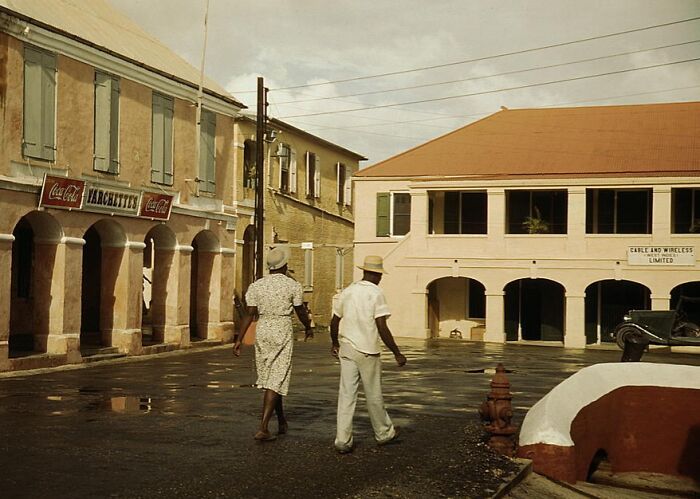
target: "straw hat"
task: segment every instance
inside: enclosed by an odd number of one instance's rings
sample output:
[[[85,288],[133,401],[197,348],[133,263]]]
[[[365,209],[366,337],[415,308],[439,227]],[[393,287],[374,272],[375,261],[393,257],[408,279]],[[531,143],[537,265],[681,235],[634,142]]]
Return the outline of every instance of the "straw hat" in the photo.
[[[363,270],[383,274],[387,274],[383,267],[383,261],[382,257],[374,255],[369,255],[365,257],[364,265],[357,267]]]
[[[268,268],[270,270],[277,270],[281,268],[288,263],[288,257],[286,252],[281,248],[273,248],[268,254],[266,259]]]

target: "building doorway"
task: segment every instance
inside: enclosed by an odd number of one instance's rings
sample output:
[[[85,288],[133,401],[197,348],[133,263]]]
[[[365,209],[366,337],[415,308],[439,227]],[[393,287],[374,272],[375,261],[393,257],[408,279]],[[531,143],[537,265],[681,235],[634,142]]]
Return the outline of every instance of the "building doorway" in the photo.
[[[43,353],[47,351],[48,336],[51,332],[51,314],[60,312],[51,308],[53,296],[52,289],[57,247],[63,233],[59,223],[49,214],[35,211],[28,214],[21,218],[13,230],[14,241],[12,247],[12,254],[10,284],[10,311],[9,358]]]
[[[463,277],[444,277],[431,282],[428,286],[427,300],[428,312],[428,326],[430,330],[431,337],[448,337],[478,340],[482,340],[485,326],[485,288],[480,282],[474,279]]]
[[[510,283],[504,288],[504,305],[505,329],[507,341],[558,341],[563,342],[564,333],[565,301],[565,289],[561,284],[547,279],[535,279],[528,278],[516,280]]]
[[[587,344],[596,344],[614,341],[612,337],[612,333],[616,325],[620,323],[629,310],[636,309],[649,309],[651,305],[650,290],[645,286],[635,282],[623,280],[602,280],[590,284],[585,291],[585,328]]]
[[[214,262],[220,251],[220,243],[214,234],[206,230],[197,234],[192,243],[193,251],[191,255],[190,305],[190,341],[207,340],[209,331],[211,308]]]
[[[144,250],[142,280],[143,285],[142,298],[142,342],[144,346],[163,343],[165,339],[165,327],[170,322],[176,322],[177,297],[175,292],[172,296],[169,289],[174,270],[173,265],[177,243],[175,235],[170,228],[163,224],[159,224],[149,231],[144,240],[145,246]]]
[[[112,220],[100,220],[87,229],[83,237],[85,244],[83,248],[80,343],[82,356],[89,355],[102,348],[112,347],[112,333],[114,326],[115,294],[126,244],[126,236],[121,226]]]

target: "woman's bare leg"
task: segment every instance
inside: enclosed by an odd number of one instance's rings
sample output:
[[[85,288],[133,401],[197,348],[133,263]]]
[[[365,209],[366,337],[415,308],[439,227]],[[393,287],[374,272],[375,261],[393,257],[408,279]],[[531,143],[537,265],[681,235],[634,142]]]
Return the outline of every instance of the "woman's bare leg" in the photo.
[[[285,434],[287,431],[287,423],[286,418],[284,413],[283,402],[283,396],[278,394],[277,401],[275,407],[275,411],[277,416],[278,422],[278,434]]]
[[[279,396],[275,391],[269,389],[265,389],[264,392],[263,409],[260,428],[260,432],[269,433],[268,427],[270,418],[275,410]]]

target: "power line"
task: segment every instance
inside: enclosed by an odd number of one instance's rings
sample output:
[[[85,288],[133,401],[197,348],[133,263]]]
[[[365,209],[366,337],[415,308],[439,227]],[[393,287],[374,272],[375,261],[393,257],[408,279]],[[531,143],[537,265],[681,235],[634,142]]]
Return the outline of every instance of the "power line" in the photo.
[[[345,113],[364,110],[385,108],[424,103],[449,100],[454,99],[509,91],[555,84],[582,80],[631,72],[697,61],[700,60],[700,58],[689,59],[627,69],[569,78],[504,88],[464,94],[412,101],[350,109],[312,113],[282,117],[281,119],[286,119],[300,117],[324,115]]]
[[[373,95],[399,91],[408,90],[459,83],[501,76],[511,75],[540,70],[561,67],[569,65],[602,60],[617,57],[681,46],[700,42],[698,39],[689,41],[646,49],[624,52],[608,55],[576,60],[567,62],[534,67],[525,69],[508,71],[504,72],[447,81],[409,86],[390,89],[369,91],[332,97],[319,97],[290,101],[277,102],[278,105],[312,102],[326,100],[338,100],[350,97]]]
[[[493,109],[488,111],[457,115],[446,115],[435,118],[427,118],[419,120],[407,120],[403,121],[381,120],[383,123],[372,124],[354,125],[343,127],[337,127],[319,126],[319,124],[306,123],[312,127],[308,131],[314,131],[328,129],[352,131],[355,129],[367,127],[378,127],[400,125],[426,125],[422,122],[435,120],[469,118],[483,116],[494,113]],[[609,96],[601,98],[567,101],[548,104],[537,106],[543,108],[569,105],[574,104],[605,101],[624,98],[658,94],[684,90],[700,88],[700,84],[691,86],[679,87],[668,89]],[[438,126],[442,128],[454,129],[454,127]],[[297,121],[299,123],[305,123]]]
[[[497,58],[528,53],[547,49],[560,47],[627,34],[694,21],[700,19],[700,15],[695,17],[633,29],[575,40],[515,51],[508,52],[437,65],[428,66],[364,76],[349,78],[317,83],[284,87],[270,89],[270,91],[277,91],[311,87],[377,78],[447,67]],[[250,93],[248,91],[236,93]]]

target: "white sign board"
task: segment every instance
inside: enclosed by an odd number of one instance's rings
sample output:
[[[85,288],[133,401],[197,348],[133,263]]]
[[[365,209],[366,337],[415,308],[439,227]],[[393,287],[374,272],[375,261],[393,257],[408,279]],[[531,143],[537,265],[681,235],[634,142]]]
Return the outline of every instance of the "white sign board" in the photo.
[[[673,265],[680,266],[694,266],[696,262],[694,246],[632,246],[628,248],[628,265],[658,266]]]
[[[302,242],[301,245],[301,249],[308,250],[313,250],[313,242]]]

